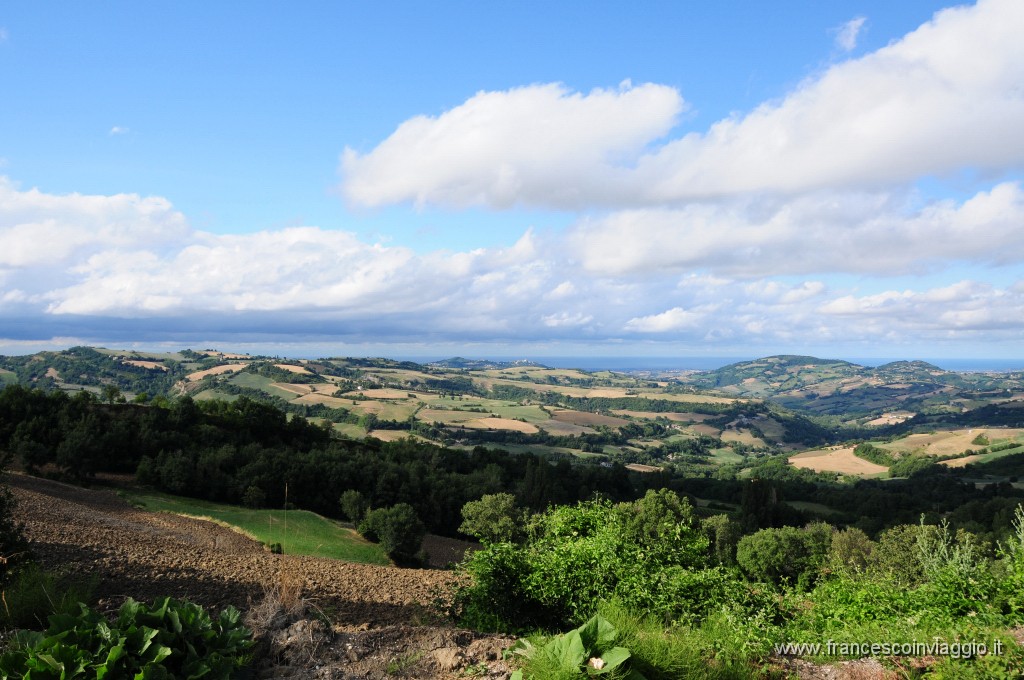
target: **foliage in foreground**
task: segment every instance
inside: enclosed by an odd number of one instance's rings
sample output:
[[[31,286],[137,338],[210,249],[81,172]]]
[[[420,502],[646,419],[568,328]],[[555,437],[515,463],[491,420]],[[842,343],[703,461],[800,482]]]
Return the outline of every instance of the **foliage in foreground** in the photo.
[[[81,602],[91,602],[99,578],[56,574],[45,570],[36,563],[30,562],[20,566],[3,588],[0,610],[0,629],[33,628],[43,628],[51,614],[72,614],[78,611]]]
[[[0,657],[0,677],[64,680],[75,678],[115,678],[136,677],[144,680],[170,678],[220,680],[230,678],[247,662],[252,645],[251,634],[241,623],[239,611],[229,607],[213,620],[202,607],[189,602],[164,598],[148,606],[133,600],[126,601],[113,624],[85,605],[80,605],[77,614],[56,614],[50,618],[50,627],[44,632],[20,631],[16,634],[11,648]]]
[[[715,557],[721,552],[687,520],[688,506],[664,491],[632,504],[584,503],[572,508],[556,508],[535,519],[524,544],[495,543],[472,555],[464,565],[473,581],[459,594],[464,622],[493,629],[563,631],[579,625],[615,601],[620,612],[649,612],[655,629],[646,639],[669,640],[703,662],[685,677],[747,677],[788,654],[785,644],[821,645],[818,652],[799,652],[822,661],[861,656],[859,652],[828,651],[825,641],[884,641],[903,645],[922,643],[961,648],[966,644],[988,644],[988,655],[929,655],[927,673],[933,677],[1021,677],[1024,673],[1024,649],[1009,633],[1024,622],[1024,509],[1017,508],[1013,535],[992,550],[966,531],[953,532],[946,523],[897,526],[873,541],[857,529],[838,530],[823,524],[758,532],[740,541],[739,569]],[[530,651],[523,678],[576,678],[597,672],[576,663],[581,652],[573,633]],[[619,636],[614,643],[630,652],[614,673],[623,678],[634,669],[645,677],[656,677],[639,668],[640,654]],[[604,647],[583,645],[587,658],[601,658]],[[903,668],[909,660],[894,655],[884,662]],[[610,616],[606,616],[621,633],[623,627]]]
[[[578,628],[562,635],[521,640],[511,651],[522,660],[522,667],[513,674],[512,680],[536,680],[571,679],[605,675],[628,680],[674,680],[678,678],[730,678],[744,675],[721,665],[707,663],[708,648],[686,630],[680,628],[665,630],[661,620],[635,615],[616,602],[603,604],[600,612]]]

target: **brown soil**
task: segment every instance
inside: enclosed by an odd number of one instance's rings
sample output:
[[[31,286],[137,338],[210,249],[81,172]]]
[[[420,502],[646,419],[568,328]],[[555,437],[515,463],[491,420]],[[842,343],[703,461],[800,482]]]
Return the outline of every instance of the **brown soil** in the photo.
[[[249,364],[245,363],[237,363],[233,364],[224,364],[208,369],[191,373],[186,376],[189,381],[198,381],[208,375],[221,375],[227,373],[235,372],[243,370]]]
[[[404,569],[342,562],[319,558],[270,554],[259,543],[211,522],[133,508],[111,491],[94,491],[22,475],[11,475],[8,480],[18,502],[18,516],[25,523],[34,556],[45,568],[98,577],[97,595],[101,609],[114,609],[127,597],[148,601],[164,596],[188,599],[215,610],[230,604],[253,614],[290,587],[306,611],[325,614],[330,626],[304,616],[285,617],[261,630],[264,652],[259,677],[332,678],[384,678],[400,669],[402,677],[423,678],[464,677],[466,670],[490,678],[508,678],[508,670],[499,653],[511,640],[446,627],[441,612],[459,578],[456,572],[430,569]]]
[[[853,447],[833,449],[822,449],[800,453],[789,458],[790,463],[797,467],[808,468],[818,472],[835,472],[852,475],[863,474],[876,474],[884,472],[889,468],[860,458],[853,454]]]

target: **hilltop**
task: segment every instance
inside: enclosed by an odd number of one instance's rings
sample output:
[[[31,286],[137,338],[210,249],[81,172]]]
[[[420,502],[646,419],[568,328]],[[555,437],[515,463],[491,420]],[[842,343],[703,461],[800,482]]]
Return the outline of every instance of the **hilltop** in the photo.
[[[916,415],[957,414],[983,406],[1018,401],[1024,391],[1024,373],[963,373],[944,370],[925,361],[897,361],[871,368],[840,360],[826,360],[808,356],[781,355],[728,365],[716,370],[682,377],[681,382],[705,389],[714,389],[736,397],[769,399],[782,406],[809,415],[839,416],[849,423],[889,424],[906,420]],[[881,416],[885,416],[880,422],[871,423]]]

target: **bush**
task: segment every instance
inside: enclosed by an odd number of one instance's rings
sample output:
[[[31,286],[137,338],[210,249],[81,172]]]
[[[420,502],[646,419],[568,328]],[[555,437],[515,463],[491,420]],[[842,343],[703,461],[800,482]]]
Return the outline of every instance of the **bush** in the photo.
[[[368,509],[368,503],[363,494],[357,490],[349,489],[342,493],[339,502],[343,515],[351,522],[358,523],[362,521]]]
[[[809,585],[819,572],[831,544],[832,526],[818,522],[805,528],[783,527],[776,529],[763,529],[740,540],[737,549],[737,561],[744,572],[754,580],[779,585],[785,584],[795,585],[799,583]]]
[[[689,621],[698,620],[712,608],[732,597],[734,580],[722,569],[709,569],[709,541],[700,528],[688,502],[670,491],[650,492],[640,501],[615,506],[604,500],[554,508],[534,518],[525,544],[494,543],[471,555],[462,565],[473,580],[461,589],[456,601],[464,622],[473,627],[522,630],[537,627],[552,630],[582,623],[594,614],[600,602],[617,596],[626,606],[646,610],[663,619]]]
[[[391,507],[369,511],[359,525],[358,530],[365,538],[378,543],[392,558],[405,561],[414,560],[419,551],[427,529],[410,504],[400,503]]]
[[[1014,522],[1014,533],[1004,544],[1000,544],[998,552],[1004,563],[1005,575],[1001,583],[1001,593],[1006,611],[1014,622],[1019,623],[1024,621],[1024,506],[1018,505],[1015,511]]]
[[[483,495],[479,500],[467,502],[463,507],[461,513],[464,520],[459,528],[461,533],[474,537],[485,543],[514,542],[522,538],[525,519],[525,511],[516,506],[515,496],[507,493]]]

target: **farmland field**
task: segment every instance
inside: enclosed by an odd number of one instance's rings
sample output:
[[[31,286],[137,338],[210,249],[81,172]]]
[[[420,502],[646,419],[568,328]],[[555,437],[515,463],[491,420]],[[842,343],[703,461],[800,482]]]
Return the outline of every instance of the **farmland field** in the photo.
[[[879,475],[887,472],[889,468],[869,462],[854,455],[852,446],[847,448],[819,449],[800,453],[789,457],[789,462],[796,467],[806,468],[819,472],[834,472],[851,475]]]
[[[556,409],[551,411],[551,417],[555,420],[576,425],[589,426],[605,425],[611,427],[620,427],[629,423],[629,421],[619,418],[592,413],[560,409]]]
[[[1008,428],[972,428],[941,431],[930,433],[916,433],[890,442],[876,444],[879,448],[899,452],[920,452],[937,456],[958,454],[970,449],[976,450],[986,445],[972,443],[976,437],[983,435],[993,444],[1017,440],[1024,433],[1024,429]]]
[[[191,381],[197,381],[209,375],[214,376],[240,371],[244,369],[249,364],[245,363],[236,363],[234,364],[225,364],[208,369],[195,372],[185,376]]]

